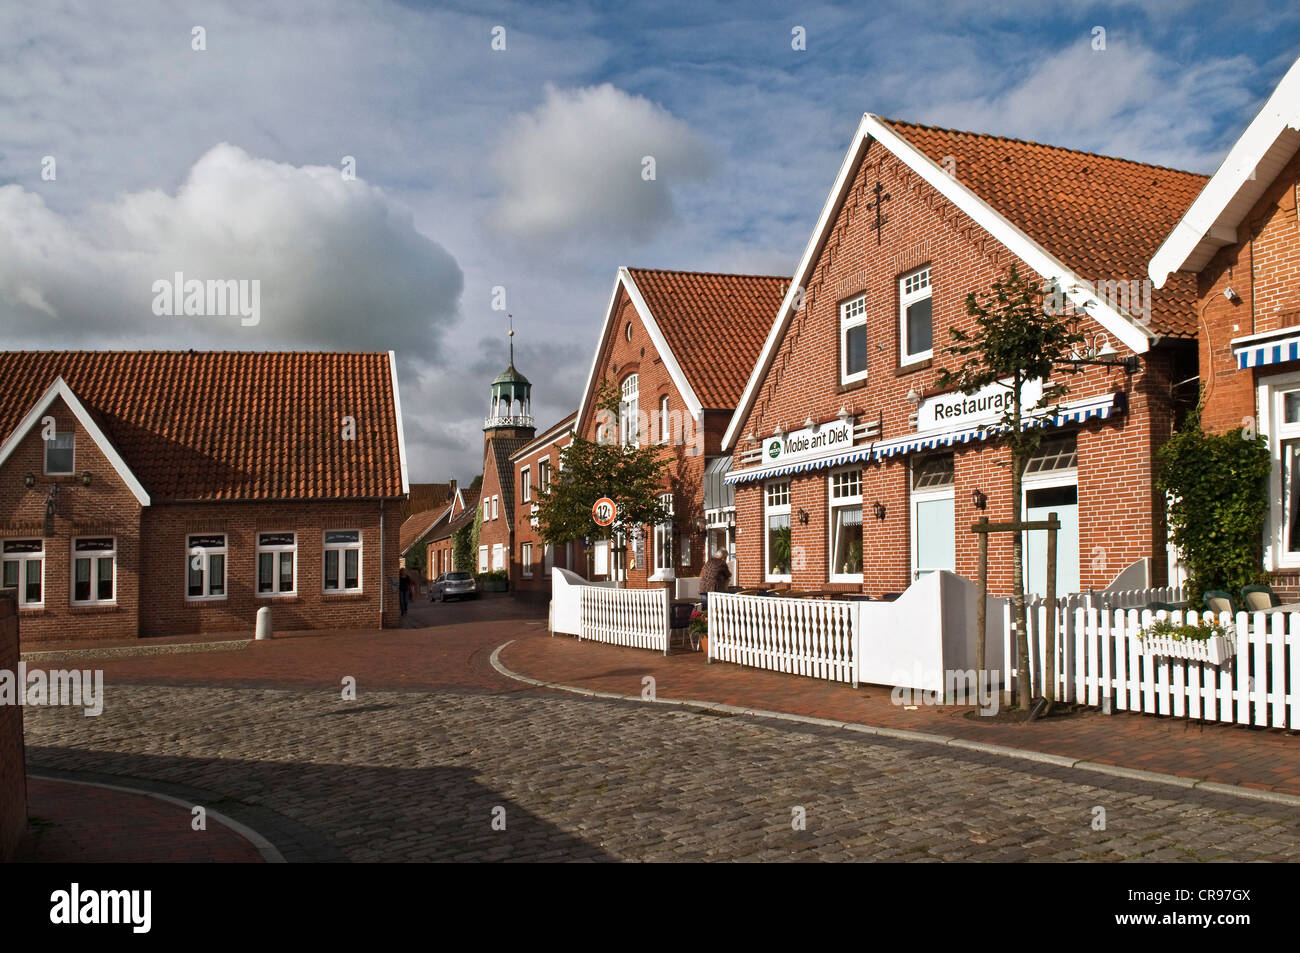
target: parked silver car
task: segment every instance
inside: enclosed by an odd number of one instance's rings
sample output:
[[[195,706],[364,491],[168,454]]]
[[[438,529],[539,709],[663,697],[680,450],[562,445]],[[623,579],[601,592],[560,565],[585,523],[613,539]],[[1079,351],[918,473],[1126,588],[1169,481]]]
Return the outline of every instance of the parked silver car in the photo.
[[[476,582],[473,576],[466,572],[448,572],[440,575],[430,586],[430,601],[446,601],[450,598],[457,598],[476,597],[477,593]]]

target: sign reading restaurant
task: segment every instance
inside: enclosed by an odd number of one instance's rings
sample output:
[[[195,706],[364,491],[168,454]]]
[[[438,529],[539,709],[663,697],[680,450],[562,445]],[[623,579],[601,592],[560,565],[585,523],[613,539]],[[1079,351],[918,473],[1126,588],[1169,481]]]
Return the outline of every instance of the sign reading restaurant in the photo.
[[[972,394],[965,394],[960,391],[950,392],[923,400],[918,407],[916,427],[918,433],[933,430],[955,430],[979,424],[995,422],[1012,407],[1012,389],[1010,380],[989,384]],[[1024,382],[1021,388],[1021,407],[1027,419],[1030,415],[1030,408],[1034,407],[1042,397],[1042,381],[1036,379]]]
[[[851,419],[823,424],[812,428],[804,428],[784,436],[769,438],[764,445],[764,464],[768,465],[815,455],[830,450],[850,447],[853,442],[853,423]]]

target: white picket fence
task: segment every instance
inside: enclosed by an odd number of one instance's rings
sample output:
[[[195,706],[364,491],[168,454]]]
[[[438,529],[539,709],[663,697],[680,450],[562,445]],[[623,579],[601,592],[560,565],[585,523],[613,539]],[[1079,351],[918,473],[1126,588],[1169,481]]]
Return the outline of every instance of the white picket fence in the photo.
[[[624,589],[582,585],[576,587],[579,594],[578,638],[625,646],[668,652],[669,624],[669,601],[666,589]]]
[[[836,681],[857,684],[855,651],[860,625],[858,604],[850,602],[779,598],[749,595],[712,593],[709,601],[708,658],[754,667]]]
[[[1232,657],[1219,666],[1203,661],[1145,653],[1137,634],[1159,617],[1196,624],[1205,614],[1194,612],[1153,612],[1145,609],[1084,607],[1068,596],[1057,608],[1057,648],[1054,678],[1057,699],[1101,708],[1264,727],[1300,729],[1300,613],[1258,612],[1221,613],[1217,619],[1232,630]],[[1038,602],[1029,627],[1031,664],[1036,685],[1045,683],[1047,607]],[[1003,691],[1009,703],[1015,701],[1018,658],[1012,638],[1009,605],[1005,615],[1006,657],[1012,660]],[[1144,590],[1132,595],[1131,602],[1176,601],[1148,595],[1159,590]]]

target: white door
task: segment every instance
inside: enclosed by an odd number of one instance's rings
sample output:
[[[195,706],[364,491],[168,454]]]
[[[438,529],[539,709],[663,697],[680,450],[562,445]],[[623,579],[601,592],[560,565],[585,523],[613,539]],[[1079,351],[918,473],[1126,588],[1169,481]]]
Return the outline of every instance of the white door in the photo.
[[[1047,520],[1050,513],[1055,512],[1061,524],[1058,538],[1056,592],[1058,596],[1079,592],[1079,541],[1077,485],[1025,489],[1025,520],[1030,521]],[[1025,550],[1026,593],[1042,596],[1046,595],[1047,530],[1036,530],[1026,534]]]
[[[943,496],[927,497],[913,496],[913,525],[914,553],[913,578],[918,579],[925,574],[938,570],[955,571],[955,511],[953,494],[949,493]]]

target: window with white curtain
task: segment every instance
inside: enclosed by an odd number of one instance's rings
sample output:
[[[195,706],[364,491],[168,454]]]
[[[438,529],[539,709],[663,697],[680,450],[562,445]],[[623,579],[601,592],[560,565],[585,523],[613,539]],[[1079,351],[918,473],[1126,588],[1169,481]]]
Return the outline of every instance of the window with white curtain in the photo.
[[[828,578],[832,582],[862,582],[863,535],[861,477],[861,470],[833,472],[829,477],[830,537],[830,562]]]

